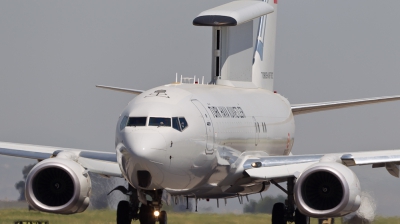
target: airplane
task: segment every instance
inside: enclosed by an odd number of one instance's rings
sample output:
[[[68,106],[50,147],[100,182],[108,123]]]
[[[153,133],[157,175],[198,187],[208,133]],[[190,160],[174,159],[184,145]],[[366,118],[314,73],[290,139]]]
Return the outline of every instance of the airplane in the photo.
[[[98,87],[137,95],[121,113],[116,126],[115,153],[1,142],[0,154],[35,159],[40,161],[29,173],[26,183],[26,195],[28,203],[39,211],[62,214],[72,214],[85,211],[90,201],[91,184],[89,172],[126,179],[129,183],[128,189],[118,185],[114,190],[118,190],[129,196],[129,201],[120,201],[117,210],[117,223],[130,223],[132,219],[145,223],[167,223],[167,214],[162,209],[164,191],[173,196],[182,196],[195,199],[221,199],[244,196],[268,190],[271,184],[277,186],[287,194],[286,203],[275,203],[272,214],[272,223],[277,224],[288,222],[309,223],[309,217],[339,217],[355,211],[360,207],[360,183],[349,166],[370,165],[375,168],[385,167],[392,176],[399,177],[400,150],[334,153],[321,155],[292,155],[295,131],[294,117],[303,114],[374,103],[399,100],[400,96],[381,97],[318,103],[290,104],[287,99],[273,90],[275,41],[277,10],[277,0],[264,1],[235,1],[200,13],[192,22],[197,26],[212,26],[212,54],[211,83],[204,83],[203,79],[176,77],[175,82],[145,91],[141,90],[100,85]],[[253,41],[252,28],[254,19],[260,20],[255,47]],[[287,181],[287,189],[280,185]]]

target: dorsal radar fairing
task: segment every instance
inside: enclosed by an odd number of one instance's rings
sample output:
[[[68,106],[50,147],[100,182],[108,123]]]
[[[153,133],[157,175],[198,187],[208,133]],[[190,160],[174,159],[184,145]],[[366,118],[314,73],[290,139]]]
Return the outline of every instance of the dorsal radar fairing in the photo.
[[[212,63],[211,82],[218,85],[223,85],[246,88],[262,88],[273,91],[274,63],[275,48],[277,0],[251,1],[240,0],[231,2],[202,12],[193,20],[193,24],[197,26],[212,26]],[[261,18],[255,47],[253,44],[254,39],[253,34],[253,19]]]

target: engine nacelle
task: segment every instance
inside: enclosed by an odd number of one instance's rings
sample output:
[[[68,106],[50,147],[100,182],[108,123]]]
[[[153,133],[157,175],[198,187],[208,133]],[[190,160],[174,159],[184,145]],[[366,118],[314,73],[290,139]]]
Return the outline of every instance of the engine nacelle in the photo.
[[[34,166],[27,177],[25,191],[25,195],[28,202],[31,206],[37,210],[51,213],[66,214],[71,214],[85,211],[89,204],[90,199],[89,198],[91,190],[91,183],[89,175],[81,165],[71,160],[58,158],[51,158],[43,161]]]
[[[345,215],[355,211],[360,207],[361,199],[360,195],[361,191],[359,181],[354,172],[347,167],[339,163],[333,162],[322,162],[313,165],[303,172],[295,184],[294,193],[296,204],[301,213],[308,216],[317,218],[322,217],[336,217]]]

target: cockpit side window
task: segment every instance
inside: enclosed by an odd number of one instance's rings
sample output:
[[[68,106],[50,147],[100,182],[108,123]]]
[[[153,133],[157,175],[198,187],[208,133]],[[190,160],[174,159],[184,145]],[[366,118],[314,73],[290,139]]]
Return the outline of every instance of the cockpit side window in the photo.
[[[179,120],[182,132],[186,127],[187,129],[188,125],[188,124],[185,118],[184,117],[180,117]]]
[[[126,126],[135,126],[133,127],[140,126],[146,126],[147,117],[129,117],[129,119]]]
[[[188,124],[185,118],[183,117],[173,117],[172,120],[172,124],[173,128],[177,130],[182,132],[186,127],[187,129]]]
[[[121,121],[120,126],[120,130],[123,130],[127,124],[128,119],[127,115],[126,117],[125,115]]]
[[[177,130],[180,131],[181,131],[181,128],[179,122],[178,117],[173,117],[172,120],[172,127]]]
[[[149,126],[168,127],[171,127],[171,118],[155,117],[150,117],[149,124]]]

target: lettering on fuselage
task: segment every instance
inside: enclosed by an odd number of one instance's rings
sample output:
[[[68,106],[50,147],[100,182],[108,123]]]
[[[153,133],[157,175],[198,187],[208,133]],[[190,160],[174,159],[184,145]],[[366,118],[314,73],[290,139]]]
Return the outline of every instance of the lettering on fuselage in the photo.
[[[220,106],[218,107],[214,106],[210,106],[208,107],[212,114],[213,114],[214,118],[246,118],[245,114],[241,107],[226,107]]]
[[[263,79],[273,79],[273,72],[261,72],[262,74]]]

